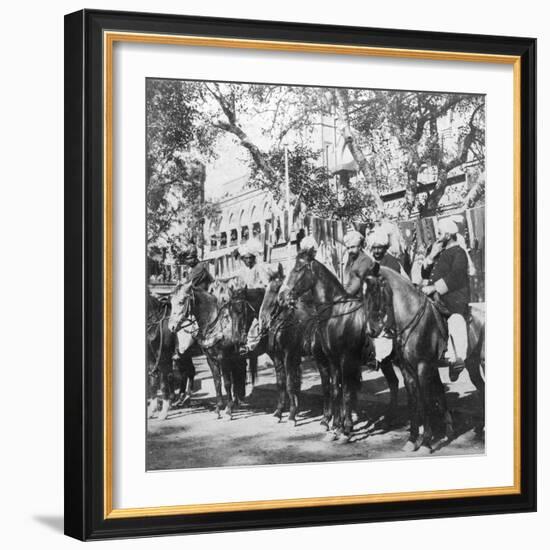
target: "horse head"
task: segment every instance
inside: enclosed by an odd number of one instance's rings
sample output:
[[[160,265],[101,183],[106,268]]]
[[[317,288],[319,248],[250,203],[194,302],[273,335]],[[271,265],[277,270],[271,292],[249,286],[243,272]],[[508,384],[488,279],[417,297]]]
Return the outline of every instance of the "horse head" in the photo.
[[[279,290],[278,298],[279,304],[285,306],[294,305],[299,297],[312,289],[316,281],[316,276],[314,272],[316,262],[308,251],[298,252],[295,264],[293,268]]]
[[[184,283],[178,285],[172,294],[170,299],[171,309],[171,315],[168,324],[169,329],[173,332],[178,332],[182,325],[183,321],[192,315],[192,303],[194,298],[192,282]]]

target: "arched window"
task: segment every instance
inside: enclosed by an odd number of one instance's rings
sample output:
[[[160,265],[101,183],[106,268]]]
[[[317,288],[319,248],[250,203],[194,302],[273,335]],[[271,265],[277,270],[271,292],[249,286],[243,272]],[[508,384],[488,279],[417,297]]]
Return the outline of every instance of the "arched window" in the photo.
[[[266,220],[271,219],[271,211],[270,204],[267,200],[264,204],[263,211],[263,219]]]

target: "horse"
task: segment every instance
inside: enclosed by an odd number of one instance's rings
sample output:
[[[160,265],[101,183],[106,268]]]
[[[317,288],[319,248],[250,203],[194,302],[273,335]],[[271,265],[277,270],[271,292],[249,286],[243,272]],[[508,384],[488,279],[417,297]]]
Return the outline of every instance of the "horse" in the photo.
[[[474,429],[477,435],[481,435],[484,429],[485,407],[485,311],[480,309],[478,304],[472,304],[470,307],[470,314],[467,321],[468,345],[467,356],[465,360],[465,367],[473,384],[477,390],[477,397],[482,413],[481,420],[475,424]]]
[[[445,391],[439,375],[438,367],[444,363],[443,358],[447,345],[447,326],[436,304],[407,279],[395,271],[376,264],[372,274],[375,278],[381,278],[389,285],[395,319],[395,350],[398,363],[403,373],[411,410],[411,435],[404,449],[417,451],[421,446],[431,452],[433,432],[433,421],[437,418],[443,419],[445,430],[444,441],[452,438],[453,434],[452,418],[446,404]],[[484,382],[481,371],[484,367],[484,316],[481,311],[473,314],[468,328],[469,340],[469,349],[466,361],[466,367],[482,401],[484,401]],[[367,299],[377,292],[376,285],[367,284],[366,291]],[[375,330],[376,323],[370,323],[371,336],[377,336],[381,330],[381,325]],[[425,430],[420,434],[420,426]]]
[[[160,299],[149,294],[147,306],[147,343],[148,381],[148,418],[152,418],[157,411],[157,394],[161,395],[163,403],[159,419],[164,420],[172,406],[185,403],[193,387],[195,368],[192,361],[190,351],[186,349],[177,354],[178,340],[181,334],[188,340],[187,346],[192,343],[192,339],[182,330],[176,334],[168,327],[171,314],[171,303],[167,298]],[[179,401],[174,404],[175,388],[173,371],[176,367],[180,375]]]
[[[162,397],[162,408],[159,414],[159,419],[166,419],[172,401],[174,381],[173,376],[173,356],[176,344],[175,335],[168,327],[170,312],[170,303],[165,300],[161,300],[149,294],[147,306],[147,328],[146,332],[148,368],[147,374],[148,378],[148,418],[152,418],[156,412],[158,407],[157,394],[160,393]]]
[[[245,399],[246,375],[246,361],[240,353],[248,328],[252,322],[253,313],[257,315],[263,296],[263,291],[256,296],[252,296],[252,291],[239,292],[226,303],[221,305],[213,294],[187,283],[179,285],[172,294],[171,300],[172,312],[169,322],[169,328],[175,333],[185,325],[196,321],[198,328],[195,338],[205,355],[212,374],[216,393],[216,414],[219,419],[223,408],[222,379],[227,399],[225,414],[230,420],[235,407]],[[234,321],[238,317],[243,319],[242,326]],[[256,310],[250,302],[251,298],[256,303]],[[234,311],[241,313],[240,317]]]
[[[282,304],[295,303],[298,298],[310,291],[316,312],[317,328],[323,352],[330,365],[331,377],[333,424],[331,433],[327,439],[350,441],[353,426],[352,411],[356,405],[357,395],[361,382],[361,367],[364,363],[365,346],[367,341],[366,328],[367,322],[363,298],[349,295],[333,273],[322,264],[304,252],[297,255],[295,265],[279,292],[279,299]],[[391,365],[383,370],[390,388],[391,397],[390,406],[395,407],[397,403],[398,382]]]
[[[247,349],[259,354],[267,353],[273,361],[275,369],[278,393],[278,400],[273,416],[281,422],[287,395],[289,402],[289,412],[288,421],[296,427],[299,408],[299,397],[301,386],[301,361],[303,356],[313,356],[319,369],[322,384],[323,398],[323,416],[320,424],[328,428],[331,417],[330,372],[328,361],[323,353],[319,338],[315,330],[315,308],[310,302],[300,299],[294,308],[280,306],[278,299],[278,295],[284,279],[283,267],[279,263],[278,270],[270,274],[269,282],[259,313],[258,331],[254,334],[250,331],[247,338]]]

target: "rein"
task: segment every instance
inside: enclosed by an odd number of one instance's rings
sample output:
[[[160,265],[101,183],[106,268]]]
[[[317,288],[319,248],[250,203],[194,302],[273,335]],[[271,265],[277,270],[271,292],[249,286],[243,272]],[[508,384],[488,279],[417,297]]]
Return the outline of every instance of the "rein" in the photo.
[[[421,308],[419,308],[411,320],[401,330],[396,332],[396,339],[401,338],[406,331],[409,331],[404,341],[401,342],[401,346],[404,347],[413,331],[417,326],[424,315],[426,311],[429,301],[427,297],[425,297]]]
[[[322,312],[312,315],[306,322],[298,320],[291,321],[287,319],[283,319],[282,323],[276,327],[276,333],[277,333],[284,329],[311,322],[311,324],[315,323],[328,322],[329,320],[345,316],[354,313],[363,307],[363,302],[362,298],[354,297],[345,297],[347,298],[321,304],[317,307],[324,308]],[[357,302],[359,302],[358,306],[348,311],[327,317],[325,317],[326,312],[335,305],[353,302]],[[277,318],[285,309],[285,307],[280,306],[276,312],[270,318],[268,324],[261,329],[260,334],[261,339],[266,336],[272,328]],[[295,309],[290,306],[289,305],[286,309]]]
[[[194,337],[201,340],[205,340],[209,338],[220,320],[223,313],[231,307],[237,304],[244,303],[247,308],[255,315],[255,310],[248,300],[244,298],[238,298],[230,300],[219,307],[213,320],[211,321],[203,328],[199,327],[198,331],[194,335]],[[194,292],[193,290],[189,297],[189,298],[194,304],[196,300]],[[178,325],[178,329],[181,330],[184,321],[182,320]],[[187,320],[187,326],[193,325],[193,321]],[[189,311],[192,308],[188,306],[185,315],[188,315]],[[184,315],[182,315],[183,320]]]

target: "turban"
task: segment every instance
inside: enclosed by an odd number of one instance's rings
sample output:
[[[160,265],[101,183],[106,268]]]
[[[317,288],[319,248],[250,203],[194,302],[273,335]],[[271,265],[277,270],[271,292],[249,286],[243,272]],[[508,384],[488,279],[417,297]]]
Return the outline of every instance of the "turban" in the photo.
[[[458,228],[455,222],[450,218],[444,218],[446,219],[439,220],[438,225],[439,231],[444,234],[444,233],[448,233],[452,235],[458,233]]]
[[[249,256],[256,256],[261,252],[262,248],[261,243],[255,239],[251,239],[248,243],[244,245],[239,248],[239,253],[242,257]]]
[[[313,250],[317,250],[318,246],[318,245],[314,238],[310,235],[309,235],[305,237],[300,241],[300,250],[304,251]]]
[[[354,246],[358,246],[362,245],[363,241],[363,236],[358,231],[352,230],[346,233],[344,237],[344,245],[347,247]]]
[[[369,237],[369,239],[371,246],[389,246],[389,238],[387,232],[380,227],[375,229]]]

